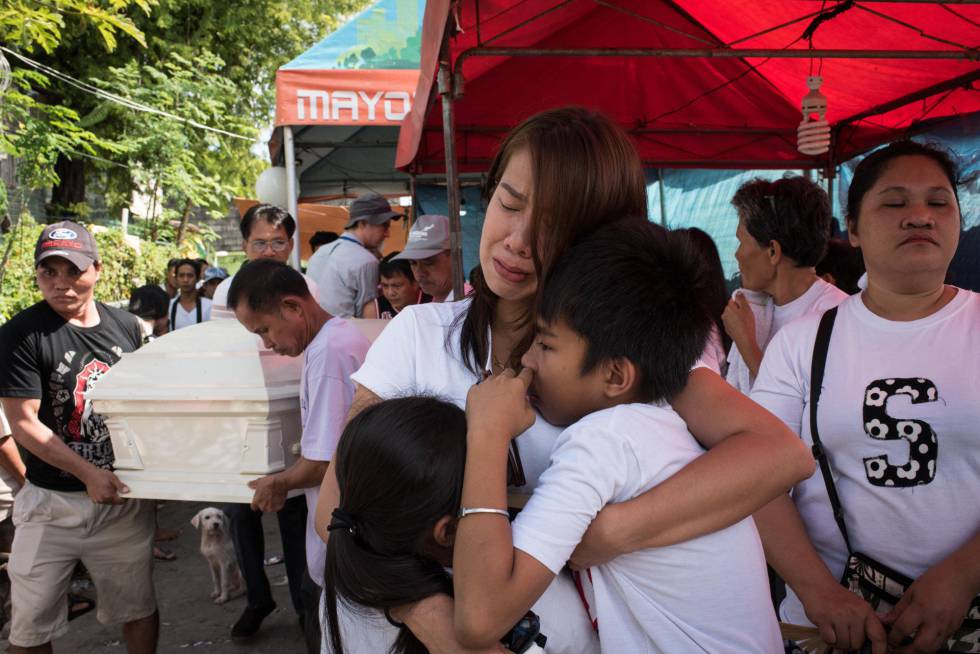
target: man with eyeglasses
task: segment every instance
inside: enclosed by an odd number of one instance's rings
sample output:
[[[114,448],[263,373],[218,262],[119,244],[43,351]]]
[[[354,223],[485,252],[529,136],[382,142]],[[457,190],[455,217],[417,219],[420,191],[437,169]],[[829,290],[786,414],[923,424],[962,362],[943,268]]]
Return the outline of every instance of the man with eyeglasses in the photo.
[[[232,639],[238,641],[249,639],[257,633],[263,621],[276,607],[269,581],[264,569],[265,543],[260,511],[255,511],[247,504],[231,504],[224,507],[231,520],[233,541],[246,585],[246,607],[231,631]],[[240,226],[243,239],[243,248],[249,261],[268,258],[286,264],[292,251],[296,222],[289,213],[278,207],[266,204],[259,204],[250,208],[242,218]],[[286,500],[282,508],[276,512],[283,549],[283,554],[292,605],[301,620],[304,613],[302,590],[306,573],[306,553],[305,543],[307,512],[305,496],[301,495]],[[213,297],[212,318],[235,319],[235,313],[227,308],[228,294],[234,275],[222,282],[216,289]],[[304,275],[310,293],[316,299],[318,294],[316,283]]]
[[[334,242],[318,249],[309,262],[307,274],[316,281],[322,292],[318,302],[331,315],[342,318],[362,317],[362,308],[377,296],[379,276],[378,259],[372,251],[381,247],[389,232],[391,221],[402,217],[396,212],[392,211],[388,201],[376,192],[360,195],[351,205],[349,211],[349,220],[342,235]]]
[[[287,263],[293,248],[293,238],[296,228],[295,220],[289,213],[278,207],[267,204],[257,204],[247,210],[239,224],[243,240],[243,249],[249,261],[265,258]],[[227,308],[227,297],[234,274],[221,282],[215,290],[212,299],[212,319],[235,319],[234,313]],[[308,276],[304,275],[308,287],[313,297],[319,300],[319,291],[316,283]]]

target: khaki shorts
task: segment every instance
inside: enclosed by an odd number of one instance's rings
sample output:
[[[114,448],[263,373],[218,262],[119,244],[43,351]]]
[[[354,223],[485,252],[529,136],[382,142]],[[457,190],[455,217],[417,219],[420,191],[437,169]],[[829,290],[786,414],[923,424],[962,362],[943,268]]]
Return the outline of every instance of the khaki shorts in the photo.
[[[84,492],[61,492],[48,490],[27,483],[15,497],[13,519],[16,529],[8,568],[12,594],[12,621],[9,643],[23,647],[32,647],[47,643],[67,633],[67,593],[73,569],[79,559],[87,567],[97,592],[97,618],[104,624],[126,623],[152,615],[157,610],[152,577],[152,553],[155,519],[152,502],[129,499],[120,505],[99,505],[92,502]]]

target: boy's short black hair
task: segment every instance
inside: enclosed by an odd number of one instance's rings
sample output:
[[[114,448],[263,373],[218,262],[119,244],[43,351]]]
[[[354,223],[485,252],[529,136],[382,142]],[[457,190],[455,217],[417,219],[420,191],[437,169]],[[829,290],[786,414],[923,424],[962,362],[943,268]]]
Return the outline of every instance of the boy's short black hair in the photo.
[[[228,293],[227,302],[228,308],[233,311],[241,304],[245,304],[251,312],[270,313],[278,310],[282,298],[286,296],[312,297],[305,279],[300,273],[284,263],[270,259],[263,258],[245,263],[233,277]]]
[[[383,258],[379,264],[379,277],[390,278],[399,275],[405,276],[409,282],[414,282],[415,280],[411,267],[410,261],[405,259],[393,259],[401,252],[393,252]]]
[[[666,230],[641,218],[616,221],[601,228],[577,243],[560,258],[545,283],[539,304],[538,316],[545,324],[562,320],[587,341],[587,350],[581,374],[586,374],[601,362],[622,357],[631,361],[639,371],[639,401],[650,402],[665,400],[683,389],[691,369],[703,352],[713,321],[707,290],[709,283],[690,240],[669,240]]]
[[[128,311],[146,320],[156,320],[167,316],[170,298],[164,290],[156,285],[145,285],[132,291],[128,304]]]

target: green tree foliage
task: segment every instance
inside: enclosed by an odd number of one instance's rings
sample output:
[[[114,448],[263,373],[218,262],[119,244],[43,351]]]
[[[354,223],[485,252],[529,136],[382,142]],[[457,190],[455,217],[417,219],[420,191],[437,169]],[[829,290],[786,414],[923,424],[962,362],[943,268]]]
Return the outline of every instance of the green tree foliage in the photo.
[[[4,96],[0,120],[5,127],[0,133],[0,150],[19,158],[19,182],[28,189],[44,186],[57,182],[54,166],[60,156],[94,155],[97,151],[114,152],[112,141],[78,126],[79,113],[67,105],[49,101],[52,79],[38,71],[18,65],[19,60],[13,58],[13,83]],[[131,38],[138,44],[144,43],[143,35],[130,16],[134,12],[149,13],[152,0],[113,0],[103,3],[95,3],[82,0],[6,0],[0,8],[0,43],[31,56],[55,56],[68,25],[74,25],[77,30],[89,30],[96,34],[95,47],[102,57],[117,48],[119,33]]]
[[[173,65],[186,70],[179,62],[207,63],[206,80],[198,79],[198,87],[220,78],[222,84],[209,95],[222,98],[223,114],[210,116],[209,125],[234,131],[236,121],[258,128],[271,122],[274,105],[274,79],[277,68],[303,51],[366,4],[368,0],[238,0],[231,2],[192,0],[8,0],[0,14],[0,40],[55,69],[89,83],[115,83],[113,71],[138,64],[140,82],[152,82],[158,92],[163,85],[155,74],[171,75]],[[133,155],[121,153],[133,131],[133,119],[105,109],[103,100],[65,83],[42,79],[11,58],[20,79],[17,94],[4,105],[19,118],[13,135],[0,136],[0,148],[21,158],[34,158],[27,181],[32,189],[54,184],[56,202],[70,195],[76,202],[84,188],[65,193],[55,172],[55,163],[84,166],[83,179],[108,195],[113,213],[129,203],[131,191],[143,187],[147,161],[133,167]],[[250,143],[233,139],[216,142],[198,138],[208,146],[190,153],[203,173],[239,194],[249,192],[262,165],[250,152]],[[183,97],[177,106],[169,99],[159,104],[184,117],[196,112]],[[36,113],[56,133],[31,131],[25,117]],[[106,158],[118,165],[103,164],[83,155]],[[39,17],[25,26],[23,16]],[[156,121],[143,114],[138,120]]]
[[[138,250],[123,238],[119,230],[100,230],[94,232],[102,259],[103,270],[96,286],[96,299],[105,302],[126,300],[133,289],[146,284],[159,284],[164,281],[167,260],[177,254],[172,246],[141,242]],[[33,262],[34,248],[42,226],[26,215],[13,230],[4,236],[3,246],[5,250],[9,247],[9,260],[0,288],[0,323],[4,322],[17,313],[40,300],[41,296],[35,282],[35,274]]]
[[[105,80],[98,81],[99,86],[117,96],[179,116],[185,121],[139,112],[109,100],[102,102],[83,120],[83,124],[112,120],[120,131],[117,160],[124,159],[128,165],[125,181],[153,200],[160,198],[162,222],[151,223],[150,239],[157,240],[163,225],[175,219],[185,222],[191,209],[200,206],[217,218],[225,214],[229,199],[241,181],[226,172],[241,168],[240,157],[249,162],[253,160],[248,151],[252,143],[225,135],[201,129],[194,125],[222,124],[225,130],[254,137],[257,131],[242,117],[236,116],[232,109],[238,90],[223,74],[224,64],[217,56],[204,52],[192,62],[175,53],[158,65],[142,64],[134,60],[121,67],[107,69]]]

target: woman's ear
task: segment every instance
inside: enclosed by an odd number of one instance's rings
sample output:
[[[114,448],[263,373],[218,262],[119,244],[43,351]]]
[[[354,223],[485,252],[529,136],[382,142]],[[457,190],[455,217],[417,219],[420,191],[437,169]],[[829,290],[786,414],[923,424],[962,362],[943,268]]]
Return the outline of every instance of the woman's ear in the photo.
[[[603,362],[604,394],[608,399],[618,399],[631,394],[637,386],[639,381],[639,371],[634,363],[626,357],[620,357]]]
[[[433,527],[433,540],[440,546],[450,548],[454,545],[456,527],[457,523],[457,517],[446,515],[439,519]]]
[[[782,248],[778,241],[775,240],[771,240],[768,247],[767,252],[770,264],[775,267],[782,261]]]

